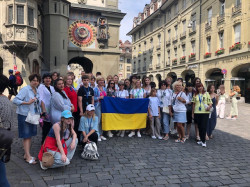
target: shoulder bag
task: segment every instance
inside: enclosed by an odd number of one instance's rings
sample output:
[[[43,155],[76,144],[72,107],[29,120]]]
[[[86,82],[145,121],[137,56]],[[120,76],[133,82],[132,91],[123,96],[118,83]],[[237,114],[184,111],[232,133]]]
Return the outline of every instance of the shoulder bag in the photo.
[[[90,160],[98,160],[99,156],[99,154],[97,150],[97,146],[95,142],[91,142],[87,144],[86,144],[82,153],[81,152],[81,156],[83,159]]]
[[[25,120],[26,122],[34,125],[39,125],[40,117],[40,109],[39,109],[37,101],[34,103],[34,104],[37,109],[37,112],[38,110],[39,114],[34,114],[29,111],[28,114],[28,115]]]
[[[53,153],[46,151],[48,152],[44,152],[44,145],[46,140],[45,138],[43,145],[42,150],[43,148],[42,163],[43,167],[49,168],[52,167],[53,163],[54,165],[54,156],[56,153],[58,149],[56,150],[54,154],[51,154]]]

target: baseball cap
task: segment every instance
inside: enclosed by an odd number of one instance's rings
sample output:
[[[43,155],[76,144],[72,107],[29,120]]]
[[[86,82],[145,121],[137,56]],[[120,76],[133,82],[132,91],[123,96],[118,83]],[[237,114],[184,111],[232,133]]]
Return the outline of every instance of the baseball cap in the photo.
[[[67,119],[69,118],[73,118],[72,113],[68,110],[66,110],[61,113],[61,117],[63,117]]]
[[[9,69],[9,73],[13,73],[13,70],[11,69]]]
[[[95,110],[95,108],[93,104],[89,104],[86,108],[87,111],[91,111]]]

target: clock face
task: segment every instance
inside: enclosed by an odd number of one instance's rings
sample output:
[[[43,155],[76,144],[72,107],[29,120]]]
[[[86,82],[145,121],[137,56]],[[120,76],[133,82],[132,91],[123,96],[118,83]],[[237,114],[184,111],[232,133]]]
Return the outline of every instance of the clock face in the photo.
[[[87,47],[93,43],[95,41],[96,37],[96,30],[92,24],[87,21],[79,20],[72,23],[69,28],[69,37],[72,43],[77,46],[80,47]]]

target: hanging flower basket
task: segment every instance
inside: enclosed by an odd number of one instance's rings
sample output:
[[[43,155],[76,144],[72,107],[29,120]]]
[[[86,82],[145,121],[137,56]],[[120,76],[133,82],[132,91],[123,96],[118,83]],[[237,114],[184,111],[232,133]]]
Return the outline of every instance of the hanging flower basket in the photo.
[[[210,58],[211,57],[211,53],[210,52],[206,52],[204,56],[204,58]]]
[[[182,56],[180,59],[180,62],[185,62],[186,60],[186,56]]]
[[[172,60],[172,64],[177,64],[177,58],[176,58]]]
[[[196,54],[195,53],[191,53],[189,56],[189,60],[195,60]]]
[[[242,43],[238,42],[234,44],[229,48],[230,51],[234,51],[242,49],[241,48],[241,44]]]
[[[218,49],[215,53],[215,55],[219,55],[224,54],[225,50],[224,48],[222,48]]]

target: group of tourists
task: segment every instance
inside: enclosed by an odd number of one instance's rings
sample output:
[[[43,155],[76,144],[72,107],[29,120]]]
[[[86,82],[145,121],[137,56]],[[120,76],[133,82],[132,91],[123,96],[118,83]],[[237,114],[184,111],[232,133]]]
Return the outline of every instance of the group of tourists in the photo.
[[[50,152],[54,157],[54,164],[49,168],[61,167],[69,164],[74,154],[77,144],[81,144],[83,147],[90,142],[95,142],[102,141],[113,137],[115,132],[117,136],[124,137],[127,132],[128,137],[136,136],[140,138],[142,133],[149,135],[154,139],[159,139],[168,140],[170,134],[177,134],[175,142],[179,143],[184,143],[190,136],[190,128],[194,123],[197,143],[206,148],[206,140],[213,139],[213,131],[216,125],[217,117],[224,118],[225,106],[227,96],[224,85],[221,85],[216,92],[214,85],[209,85],[206,89],[199,78],[195,78],[192,82],[183,83],[183,79],[179,78],[174,83],[171,77],[169,77],[159,83],[159,89],[156,89],[156,84],[146,77],[141,80],[136,76],[132,75],[130,79],[120,80],[117,75],[112,76],[110,75],[105,79],[99,71],[95,76],[82,72],[81,78],[76,83],[74,74],[70,72],[64,77],[60,76],[57,72],[51,73],[45,73],[42,77],[36,73],[29,76],[30,84],[22,88],[19,93],[15,90],[13,102],[17,106],[19,138],[23,138],[24,160],[30,164],[35,164],[40,161],[42,169],[49,169],[44,167],[41,161],[44,152]],[[103,132],[101,120],[101,100],[105,97],[113,97],[129,99],[135,99],[148,98],[149,100],[147,125],[145,129],[140,129],[128,131],[123,130]],[[38,118],[42,129],[41,150],[37,159],[30,154],[31,142],[32,137],[37,135],[37,127],[38,123],[33,120]],[[240,91],[239,86],[235,86],[229,95],[232,99],[232,105],[231,112],[227,119],[236,119],[238,115],[237,104],[237,97]],[[10,80],[1,74],[1,107],[5,107],[10,106],[3,95],[5,88],[9,88]],[[8,116],[1,116],[3,121]],[[9,73],[14,73],[10,69]],[[9,116],[9,119],[14,118]],[[11,112],[7,114],[12,115]]]

